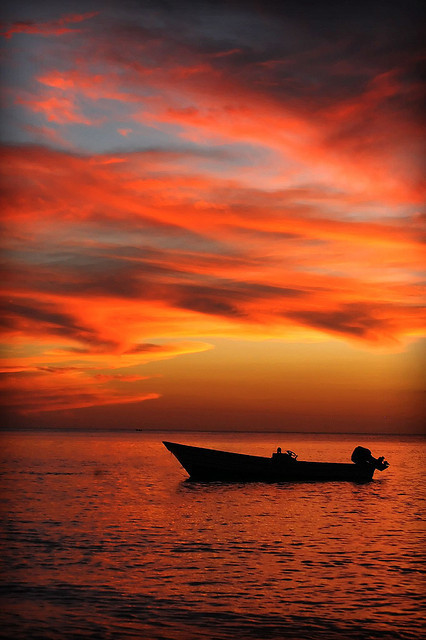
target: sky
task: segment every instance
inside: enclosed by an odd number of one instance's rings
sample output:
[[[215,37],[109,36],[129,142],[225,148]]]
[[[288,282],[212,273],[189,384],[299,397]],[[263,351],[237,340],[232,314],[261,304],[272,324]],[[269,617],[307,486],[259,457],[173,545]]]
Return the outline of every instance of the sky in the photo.
[[[422,178],[421,2],[273,2],[267,1],[88,1],[8,3],[1,18],[2,116],[1,124],[3,313],[1,385],[6,426],[13,427],[183,429],[388,433],[422,433],[422,391],[425,337],[424,306],[424,189]]]

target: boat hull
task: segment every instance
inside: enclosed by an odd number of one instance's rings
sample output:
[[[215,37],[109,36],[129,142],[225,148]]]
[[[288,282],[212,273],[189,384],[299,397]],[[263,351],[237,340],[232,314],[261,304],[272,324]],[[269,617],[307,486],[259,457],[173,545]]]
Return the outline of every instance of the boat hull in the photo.
[[[367,463],[354,464],[298,461],[284,456],[277,458],[270,458],[227,452],[163,441],[163,443],[170,452],[174,454],[182,466],[188,473],[191,480],[206,481],[247,482],[247,481],[268,482],[313,481],[342,481],[365,482],[372,480],[374,472],[374,465]]]

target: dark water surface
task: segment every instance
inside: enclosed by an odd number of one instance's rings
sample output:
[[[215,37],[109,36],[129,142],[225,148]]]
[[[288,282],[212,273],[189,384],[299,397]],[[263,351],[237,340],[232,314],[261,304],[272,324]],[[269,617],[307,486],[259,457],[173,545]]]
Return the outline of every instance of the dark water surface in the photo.
[[[44,433],[2,434],[1,496],[2,514],[2,637],[19,639],[124,638],[183,640],[243,638],[252,639],[406,639],[423,637],[424,547],[424,440],[413,438],[255,434],[244,434]],[[161,443],[161,439],[268,456],[279,445],[296,451],[301,459],[347,462],[356,444],[370,447],[375,455],[384,455],[392,465],[371,483],[207,484],[185,482],[186,474]]]

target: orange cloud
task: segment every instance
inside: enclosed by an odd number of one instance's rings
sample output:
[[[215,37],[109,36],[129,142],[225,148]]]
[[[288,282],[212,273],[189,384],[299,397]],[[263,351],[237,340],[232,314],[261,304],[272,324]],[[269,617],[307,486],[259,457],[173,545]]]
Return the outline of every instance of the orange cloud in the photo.
[[[137,403],[160,398],[159,393],[140,393],[140,389],[116,389],[107,386],[108,379],[100,380],[96,377],[83,376],[81,372],[66,368],[54,370],[39,368],[37,373],[17,373],[13,375],[9,374],[6,381],[1,385],[4,395],[2,405],[7,410],[14,410],[24,415],[34,413],[43,413],[120,404]]]
[[[5,322],[9,340],[18,344],[35,340],[41,345],[56,342],[63,347],[26,357],[27,365],[83,362],[111,368],[131,367],[208,348],[192,342],[165,349],[149,339],[162,335],[178,338],[200,335],[286,336],[305,327],[305,335],[326,334],[352,341],[389,346],[421,333],[423,320],[422,292],[413,275],[422,263],[420,228],[407,229],[405,218],[389,224],[342,221],[320,217],[316,208],[323,205],[319,192],[267,193],[218,184],[214,181],[175,170],[165,181],[160,177],[172,159],[168,153],[129,154],[118,157],[88,158],[34,148],[8,154],[7,171],[10,176],[19,174],[18,193],[11,188],[7,195],[9,226],[24,218],[27,238],[11,238]],[[198,207],[201,189],[203,201],[215,200],[218,189],[223,208]],[[134,174],[143,168],[152,175],[144,181],[134,181]],[[32,269],[19,261],[23,246]],[[127,221],[124,237],[120,239],[123,218]],[[294,206],[301,196],[308,207]],[[34,220],[34,204],[38,201],[40,207]],[[144,245],[139,248],[137,238],[143,238]],[[83,236],[78,225],[84,224]]]
[[[179,342],[172,344],[140,345],[124,351],[117,345],[100,344],[99,340],[89,345],[79,336],[67,337],[67,329],[58,331],[59,327],[41,323],[36,329],[28,325],[8,329],[7,334],[16,354],[6,360],[0,375],[0,390],[2,394],[4,408],[23,415],[119,404],[137,403],[159,398],[161,394],[156,391],[142,389],[154,386],[157,376],[142,375],[137,372],[142,365],[175,357],[185,354],[197,353],[211,347],[205,344]],[[57,339],[63,347],[55,348],[47,341]],[[39,346],[34,356],[34,345]]]

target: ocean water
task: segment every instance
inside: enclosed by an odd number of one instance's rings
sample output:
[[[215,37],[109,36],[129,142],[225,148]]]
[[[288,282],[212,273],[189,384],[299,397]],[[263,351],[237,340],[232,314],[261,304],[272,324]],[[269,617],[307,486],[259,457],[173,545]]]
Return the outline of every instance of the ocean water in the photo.
[[[425,441],[417,438],[275,434],[97,433],[27,432],[1,435],[2,586],[1,638],[53,640],[81,638],[170,640],[290,638],[296,640],[411,639],[424,637],[424,465]],[[358,443],[387,458],[391,465],[370,483],[208,484],[188,482],[176,459],[161,444],[162,439],[267,456],[278,446],[296,451],[303,460],[347,461]]]

